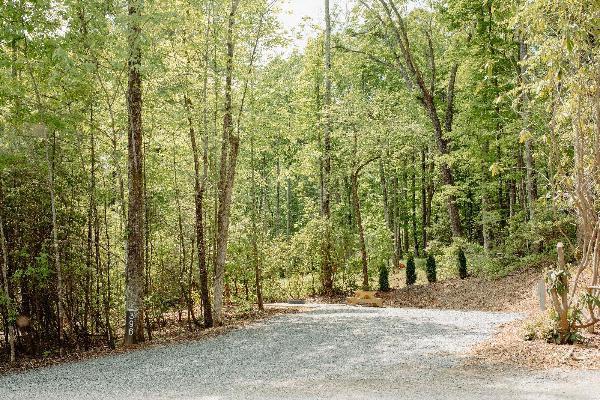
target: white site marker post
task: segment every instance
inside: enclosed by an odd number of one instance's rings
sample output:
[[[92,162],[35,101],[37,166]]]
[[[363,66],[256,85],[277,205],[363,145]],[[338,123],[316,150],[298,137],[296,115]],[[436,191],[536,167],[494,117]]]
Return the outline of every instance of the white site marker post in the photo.
[[[538,281],[537,290],[538,293],[540,310],[545,312],[546,308],[546,289],[544,280],[544,276],[542,276],[542,278]]]

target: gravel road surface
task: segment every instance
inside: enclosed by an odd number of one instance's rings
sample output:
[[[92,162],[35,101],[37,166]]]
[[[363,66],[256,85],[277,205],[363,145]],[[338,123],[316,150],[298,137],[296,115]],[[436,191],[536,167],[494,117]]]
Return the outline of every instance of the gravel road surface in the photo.
[[[377,399],[420,400],[511,399],[600,399],[600,372],[588,372],[530,371],[526,370],[464,367],[463,361],[469,348],[489,336],[497,325],[518,318],[518,314],[387,308],[359,308],[337,305],[316,305],[311,312],[283,315],[207,340],[176,344],[8,375],[0,377],[0,399],[56,400],[111,399],[127,400],[150,399],[216,400],[233,399],[287,400],[296,399]]]

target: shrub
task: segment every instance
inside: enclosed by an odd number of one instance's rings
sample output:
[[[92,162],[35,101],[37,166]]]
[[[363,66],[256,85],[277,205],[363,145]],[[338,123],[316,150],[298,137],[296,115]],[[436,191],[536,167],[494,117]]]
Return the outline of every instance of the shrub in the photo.
[[[426,270],[427,278],[429,283],[434,283],[437,281],[436,266],[436,262],[435,258],[432,254],[428,254],[426,262]]]
[[[464,251],[463,250],[461,246],[458,251],[458,269],[459,277],[464,280],[467,276],[467,262]]]
[[[379,269],[379,290],[385,292],[390,290],[389,281],[389,274],[388,270],[386,266],[382,264]]]
[[[414,256],[410,254],[407,261],[406,266],[406,282],[407,286],[413,285],[416,281],[417,277],[416,272]]]

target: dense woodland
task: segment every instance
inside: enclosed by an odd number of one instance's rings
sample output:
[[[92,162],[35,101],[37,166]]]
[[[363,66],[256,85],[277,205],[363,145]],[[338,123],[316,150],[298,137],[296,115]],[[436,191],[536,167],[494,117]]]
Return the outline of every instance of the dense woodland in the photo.
[[[420,260],[431,254],[438,262],[437,280],[457,276],[456,259],[459,251],[467,260],[468,274],[494,276],[555,259],[556,241],[564,241],[567,261],[593,272],[590,283],[597,283],[600,220],[597,200],[600,160],[600,5],[582,0],[439,0],[416,6],[396,0],[359,0],[348,11],[325,0],[324,23],[303,50],[281,52],[291,39],[277,19],[283,6],[278,0],[0,0],[0,221],[1,263],[0,326],[6,355],[58,354],[98,339],[113,346],[123,341],[134,343],[149,339],[164,313],[180,313],[192,330],[222,324],[226,307],[263,307],[263,303],[310,296],[347,293],[361,287],[377,289],[380,272],[396,273],[410,254]]]

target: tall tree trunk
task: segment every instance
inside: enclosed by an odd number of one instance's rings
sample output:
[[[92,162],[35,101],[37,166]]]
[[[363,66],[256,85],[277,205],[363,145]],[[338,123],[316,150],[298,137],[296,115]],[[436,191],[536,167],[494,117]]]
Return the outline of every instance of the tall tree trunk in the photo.
[[[422,242],[423,253],[424,255],[427,247],[427,192],[426,185],[427,179],[426,156],[426,149],[425,147],[421,149],[421,210],[422,232]]]
[[[204,64],[202,94],[203,99],[202,120],[203,133],[202,166],[202,176],[200,170],[200,157],[193,125],[192,116],[192,106],[191,101],[186,95],[185,102],[190,140],[194,164],[194,188],[195,222],[196,245],[198,260],[198,265],[200,292],[203,314],[203,324],[205,328],[213,327],[213,321],[212,312],[208,282],[208,273],[206,247],[204,231],[204,201],[205,185],[208,178],[208,77],[209,52],[210,44],[209,40],[212,21],[210,14],[211,9],[207,9],[207,21],[205,46],[203,58]]]
[[[359,235],[359,243],[361,256],[361,260],[363,280],[362,284],[363,290],[369,290],[368,260],[364,230],[362,219],[358,189],[358,181],[361,170],[378,157],[369,160],[359,165],[352,171],[351,178],[351,186],[352,200],[357,230]],[[356,132],[354,138],[354,146],[355,150],[354,152],[356,155],[357,141]]]
[[[408,185],[407,162],[404,156],[402,159],[402,189],[401,187],[402,197],[401,207],[403,238],[403,248],[405,253],[409,253],[409,227],[408,204]]]
[[[227,41],[226,74],[224,95],[225,99],[223,123],[223,133],[221,150],[218,192],[217,237],[215,263],[214,292],[214,321],[216,325],[221,325],[222,321],[223,295],[225,267],[231,202],[239,145],[239,137],[234,133],[232,105],[232,88],[234,53],[233,31],[236,11],[240,0],[231,0],[231,6],[228,20]]]
[[[251,199],[252,221],[251,243],[252,249],[252,260],[254,268],[255,278],[255,287],[257,299],[257,303],[259,310],[264,311],[261,283],[261,277],[260,258],[258,246],[258,230],[256,221],[258,217],[257,203],[258,201],[257,196],[255,174],[255,160],[254,137],[253,134],[250,139],[251,141]]]
[[[172,159],[173,177],[173,182],[175,190],[175,197],[177,213],[177,219],[180,253],[180,280],[179,278],[181,295],[186,305],[187,311],[187,318],[188,326],[191,330],[191,321],[197,326],[199,325],[194,313],[194,303],[193,298],[191,295],[191,283],[188,279],[186,286],[186,277],[188,274],[188,270],[186,244],[184,229],[183,224],[183,219],[180,196],[179,186],[177,174],[177,163],[175,150],[173,149]],[[175,143],[175,134],[173,134],[173,143]]]
[[[382,193],[383,208],[384,214],[384,219],[389,229],[393,232],[393,219],[390,210],[388,196],[387,180],[386,177],[383,158],[381,158],[379,162],[380,182]]]
[[[274,217],[275,225],[275,235],[279,235],[280,223],[280,217],[281,213],[280,208],[281,208],[280,201],[281,194],[280,173],[280,160],[278,155],[276,161],[276,187],[275,210],[275,219]]]
[[[516,196],[516,182],[512,179],[507,182],[508,186],[509,195],[508,197],[509,203],[508,201],[509,207],[509,217],[511,218],[515,215],[516,203],[517,203]]]
[[[14,305],[11,294],[10,285],[8,278],[9,267],[8,260],[8,247],[4,229],[3,217],[4,209],[4,204],[3,185],[0,177],[0,242],[2,254],[2,277],[4,296],[6,300],[7,319],[6,322],[8,329],[8,340],[10,348],[10,362],[12,363],[16,361],[15,348],[15,338],[16,340],[14,323],[12,320],[14,313],[13,309]]]
[[[65,316],[63,305],[64,303],[64,290],[63,285],[58,234],[57,212],[56,207],[55,182],[55,160],[56,136],[54,130],[52,136],[52,145],[50,145],[50,138],[48,135],[46,126],[43,128],[46,133],[46,159],[48,166],[48,174],[50,193],[52,222],[53,245],[55,270],[57,275],[58,297],[58,326],[60,353],[62,357],[64,350],[64,330],[63,323]]]
[[[489,211],[489,196],[487,193],[485,182],[482,185],[482,201],[481,220],[482,226],[483,246],[485,251],[489,252],[491,248],[491,233],[488,221],[487,222],[488,217],[487,215]]]
[[[291,199],[292,195],[291,186],[291,180],[289,176],[289,168],[288,170],[288,174],[286,178],[286,238],[289,240],[291,236],[292,222]]]
[[[114,337],[110,321],[111,295],[111,280],[110,275],[112,263],[111,244],[110,239],[108,219],[108,201],[105,197],[104,204],[104,219],[106,247],[106,287],[104,291],[104,308],[105,316],[104,314],[107,342],[110,348],[115,348]]]
[[[484,251],[489,252],[491,248],[491,230],[489,224],[488,214],[490,211],[490,201],[488,189],[489,175],[487,166],[489,155],[489,143],[487,139],[483,145],[483,158],[484,162],[482,164],[482,179],[480,184],[482,201],[481,206],[481,219],[483,242]]]
[[[351,181],[353,205],[355,215],[355,219],[359,236],[359,242],[361,257],[362,274],[363,278],[362,287],[364,291],[369,289],[368,260],[365,240],[360,207],[360,202],[358,194],[358,172],[355,171],[351,177]]]
[[[391,210],[393,225],[394,249],[395,266],[398,267],[404,255],[403,253],[401,229],[401,196],[399,190],[399,181],[398,176],[394,171],[392,178],[392,205]]]
[[[388,181],[385,170],[383,156],[379,161],[380,184],[382,189],[384,215],[384,219],[390,232],[394,248],[393,259],[393,266],[396,267],[399,265],[401,257],[401,247],[398,242],[399,240],[397,226],[397,217],[396,213],[397,205],[397,181],[394,177],[392,180],[392,190],[391,197],[388,193]],[[386,158],[390,158],[388,153]]]
[[[535,217],[534,205],[537,198],[537,193],[533,154],[533,147],[531,135],[529,132],[529,97],[527,88],[522,88],[521,103],[521,115],[525,137],[524,146],[524,157],[526,172],[526,186],[528,211],[529,219],[534,221]],[[528,45],[522,40],[519,45],[519,57],[521,64],[521,81],[522,85],[527,85],[527,69],[525,65],[528,55]]]
[[[200,291],[203,314],[203,324],[205,328],[213,327],[213,322],[211,304],[208,286],[208,275],[206,261],[206,246],[204,234],[204,225],[203,218],[204,206],[203,201],[206,181],[208,172],[207,145],[204,148],[202,177],[200,174],[200,158],[192,119],[191,106],[191,100],[186,96],[184,100],[185,102],[189,131],[189,136],[191,145],[194,164],[194,191],[195,221],[196,247],[198,258],[198,264]],[[207,112],[206,97],[204,95],[205,102],[203,109],[203,126],[205,130],[204,137],[208,137],[207,126]],[[207,72],[205,69],[205,74],[203,86],[203,92],[206,96],[207,85]]]
[[[323,101],[324,130],[323,141],[323,190],[322,213],[326,223],[324,240],[323,244],[322,271],[323,290],[326,295],[331,295],[333,292],[333,267],[331,257],[331,239],[330,212],[331,192],[331,143],[330,132],[331,128],[330,123],[331,87],[331,24],[329,4],[329,0],[324,0],[325,36],[324,57],[325,55],[324,72],[325,89]]]
[[[143,306],[144,280],[144,238],[145,234],[144,213],[144,203],[142,119],[142,85],[140,69],[141,65],[141,22],[142,0],[128,0],[128,13],[129,17],[128,28],[128,87],[127,96],[128,118],[128,171],[129,179],[128,188],[129,192],[128,205],[127,234],[127,254],[125,299],[126,315],[125,344],[129,345],[144,341],[143,320],[144,313]]]
[[[95,133],[93,108],[93,104],[90,104],[90,194],[90,201],[91,216],[93,231],[93,251],[94,255],[95,281],[95,289],[96,291],[93,318],[93,328],[94,333],[98,333],[101,318],[100,289],[102,274],[100,256],[100,226],[96,196],[96,152]]]
[[[420,255],[419,250],[419,243],[417,227],[416,208],[416,159],[414,151],[412,154],[412,162],[411,185],[411,190],[412,194],[411,203],[411,211],[412,229],[414,248],[415,256],[417,257]]]

